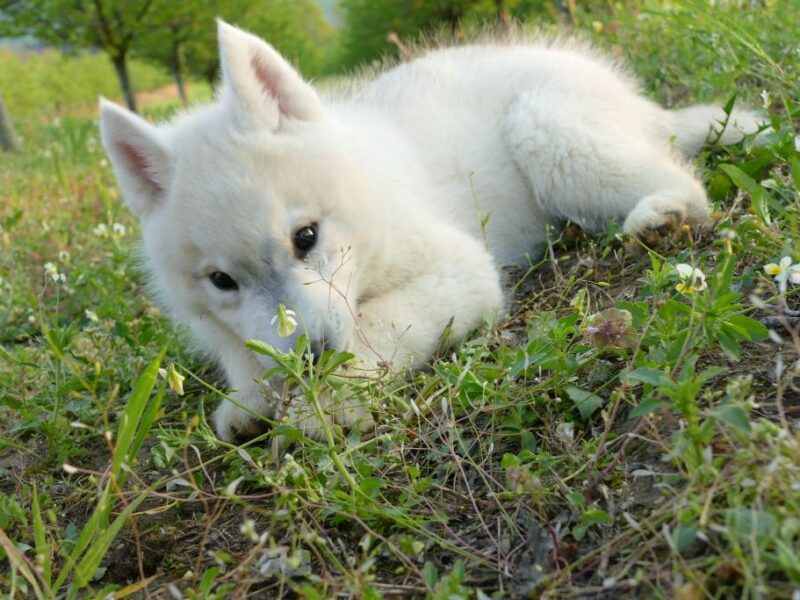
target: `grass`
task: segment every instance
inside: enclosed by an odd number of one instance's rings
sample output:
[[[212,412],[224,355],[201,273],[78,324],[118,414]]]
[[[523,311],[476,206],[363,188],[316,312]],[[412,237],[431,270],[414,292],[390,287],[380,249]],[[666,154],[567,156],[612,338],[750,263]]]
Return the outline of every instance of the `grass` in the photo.
[[[796,329],[797,288],[765,273],[764,266],[787,256],[798,262],[800,157],[793,118],[800,92],[789,31],[800,15],[795,4],[776,2],[756,10],[682,2],[666,13],[609,12],[599,27],[588,23],[598,43],[623,54],[654,97],[671,103],[737,96],[770,109],[773,130],[760,145],[750,138],[731,148],[710,147],[695,161],[716,205],[718,221],[713,231],[685,234],[676,251],[658,253],[622,244],[614,227],[602,238],[555,232],[541,262],[508,274],[511,316],[443,355],[425,372],[361,384],[381,426],[371,437],[330,429],[322,442],[309,441],[285,424],[239,448],[217,441],[205,418],[226,392],[223,381],[149,300],[134,258],[137,227],[121,203],[92,118],[66,115],[37,125],[20,156],[3,156],[0,166],[0,538],[0,585],[8,597],[218,597],[465,597],[791,597],[800,587],[800,439],[798,435],[800,341]],[[311,398],[336,381],[328,371],[342,356],[332,354],[314,367],[295,355],[278,356],[285,373],[301,380]],[[690,264],[705,275],[706,289],[678,291],[678,264]],[[184,377],[182,396],[155,374],[171,366]],[[274,451],[277,435],[296,440],[286,453]]]

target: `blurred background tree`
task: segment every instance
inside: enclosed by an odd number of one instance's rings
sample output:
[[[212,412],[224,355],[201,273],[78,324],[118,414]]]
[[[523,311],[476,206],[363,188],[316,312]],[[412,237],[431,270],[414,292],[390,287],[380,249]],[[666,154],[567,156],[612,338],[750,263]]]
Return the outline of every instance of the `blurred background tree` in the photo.
[[[128,63],[132,48],[136,40],[150,28],[156,25],[150,18],[157,0],[127,0],[123,2],[112,0],[5,0],[1,6],[6,16],[0,23],[0,34],[13,35],[29,35],[58,47],[92,47],[101,49],[108,55],[114,67],[126,103],[131,110],[136,110],[136,99],[130,78]]]
[[[326,47],[333,38],[333,29],[324,17],[321,7],[313,0],[127,0],[123,2],[116,0],[0,0],[0,36],[28,36],[63,49],[95,48],[105,52],[113,64],[125,102],[131,110],[137,110],[136,97],[129,70],[130,56],[138,56],[166,68],[175,81],[181,98],[187,100],[185,81],[187,75],[211,82],[217,77],[218,64],[214,19],[218,16],[253,32],[269,40],[309,77],[323,72],[326,66]]]
[[[341,5],[344,12],[344,26],[340,34],[340,67],[349,68],[378,59],[387,54],[396,54],[399,50],[390,38],[390,34],[396,34],[400,40],[413,40],[423,35],[439,33],[457,38],[467,36],[471,31],[487,25],[504,30],[513,21],[541,21],[549,23],[573,24],[579,12],[611,12],[612,6],[608,0],[581,0],[579,6],[576,0],[342,0]]]
[[[144,89],[163,88],[169,73],[184,104],[188,99],[187,81],[213,84],[219,75],[214,17],[220,17],[268,40],[309,78],[346,72],[384,57],[412,56],[414,41],[432,34],[464,42],[486,26],[504,30],[521,21],[524,28],[559,32],[569,27],[620,57],[632,46],[640,54],[654,58],[637,67],[646,84],[670,103],[682,100],[691,85],[695,94],[711,95],[714,85],[710,83],[700,90],[696,78],[685,78],[684,66],[692,61],[708,67],[708,80],[728,77],[733,70],[718,40],[693,28],[689,17],[679,40],[666,44],[660,39],[664,14],[673,20],[694,12],[692,0],[124,0],[0,0],[0,82],[10,114],[30,113],[25,99],[37,94],[42,105],[54,110],[75,105],[78,97],[91,104],[99,93],[107,94],[115,88],[109,75],[112,65],[125,103],[136,109],[135,83]],[[748,0],[716,0],[715,10],[738,10],[740,19],[751,19],[765,11]],[[787,26],[773,36],[772,45],[793,48],[797,41]],[[3,37],[30,36],[37,52],[22,52]],[[775,14],[798,0],[771,0]],[[106,68],[98,52],[108,55],[110,66]],[[206,85],[199,85],[198,96],[207,96]],[[55,48],[50,54],[40,51],[46,44]],[[64,55],[73,57],[62,64],[57,57]],[[619,30],[637,39],[619,37]]]

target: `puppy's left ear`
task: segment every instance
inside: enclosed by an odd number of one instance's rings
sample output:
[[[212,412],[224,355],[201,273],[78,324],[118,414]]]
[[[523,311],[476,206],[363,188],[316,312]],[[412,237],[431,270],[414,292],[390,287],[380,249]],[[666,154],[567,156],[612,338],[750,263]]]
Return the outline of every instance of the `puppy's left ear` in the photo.
[[[277,130],[284,119],[289,118],[305,121],[312,121],[321,117],[322,111],[318,95],[274,48],[254,35],[245,32],[218,19],[218,34],[223,81],[222,86],[222,102],[231,108],[242,126],[246,128],[266,128],[271,131]]]
[[[101,98],[100,103],[100,127],[102,141],[110,159],[125,200],[132,211],[140,220],[144,220],[165,201],[172,174],[170,155],[161,141],[156,128],[137,115],[110,102]]]

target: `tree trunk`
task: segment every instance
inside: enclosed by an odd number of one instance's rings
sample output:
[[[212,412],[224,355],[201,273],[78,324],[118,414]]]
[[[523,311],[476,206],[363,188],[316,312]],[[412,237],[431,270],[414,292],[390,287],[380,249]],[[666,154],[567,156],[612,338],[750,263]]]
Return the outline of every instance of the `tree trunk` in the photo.
[[[20,148],[20,142],[14,131],[10,117],[6,109],[2,96],[0,96],[0,148],[9,152],[18,152]]]
[[[133,112],[137,112],[136,99],[130,79],[127,61],[127,51],[122,51],[121,53],[111,56],[112,62],[114,66],[127,107]]]
[[[170,59],[170,67],[173,78],[175,81],[181,101],[184,106],[188,105],[188,99],[183,76],[183,67],[180,55],[180,44],[173,40]]]
[[[211,89],[214,89],[218,81],[219,75],[219,67],[215,64],[212,66],[207,66],[203,71],[203,76],[205,80],[208,84]]]
[[[506,0],[495,0],[496,18],[502,32],[508,31],[509,27],[510,16],[506,4]]]

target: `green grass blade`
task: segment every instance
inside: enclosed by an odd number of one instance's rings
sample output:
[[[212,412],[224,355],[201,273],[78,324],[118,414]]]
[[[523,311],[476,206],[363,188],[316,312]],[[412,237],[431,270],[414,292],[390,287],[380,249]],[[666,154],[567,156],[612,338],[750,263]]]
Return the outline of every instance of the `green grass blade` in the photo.
[[[150,430],[154,422],[162,403],[166,387],[166,381],[162,381],[156,394],[148,405],[142,415],[135,439],[131,445],[128,454],[132,459],[137,456],[147,434]],[[120,481],[124,477],[124,473],[120,475]]]
[[[147,366],[137,382],[131,395],[121,419],[117,437],[111,473],[114,478],[118,477],[122,463],[128,456],[128,452],[135,437],[148,400],[157,380],[159,368],[166,352],[165,347],[154,360]]]
[[[127,521],[133,512],[147,496],[146,492],[142,493],[131,502],[97,538],[76,568],[75,578],[70,588],[70,595],[88,584],[108,551],[112,542],[121,528]]]
[[[0,528],[0,545],[5,551],[10,564],[16,568],[28,582],[31,586],[37,599],[53,598],[49,590],[47,594],[43,594],[35,576],[24,557],[4,531]]]
[[[123,460],[132,447],[140,448],[141,442],[134,444],[143,415],[152,415],[144,418],[151,423],[161,401],[159,393],[151,404],[156,406],[151,410],[145,410],[146,403],[155,385],[160,365],[167,350],[163,349],[156,358],[145,369],[135,386],[120,422],[112,467],[112,477],[118,477]],[[92,543],[88,556],[94,551],[107,531],[106,526],[111,506],[110,484],[106,487],[94,512],[84,527],[55,584],[54,589],[60,589],[86,549]],[[79,563],[84,564],[86,557]]]
[[[81,555],[101,528],[101,524],[107,523],[110,506],[109,495],[110,484],[107,484],[105,489],[97,505],[90,518],[84,526],[79,537],[57,579],[53,587],[54,590],[59,590],[72,570]]]
[[[50,550],[41,513],[38,492],[34,482],[33,488],[32,503],[31,510],[32,514],[35,548],[35,552],[40,561],[41,569],[40,575],[46,588],[50,588],[52,577],[52,566]]]

